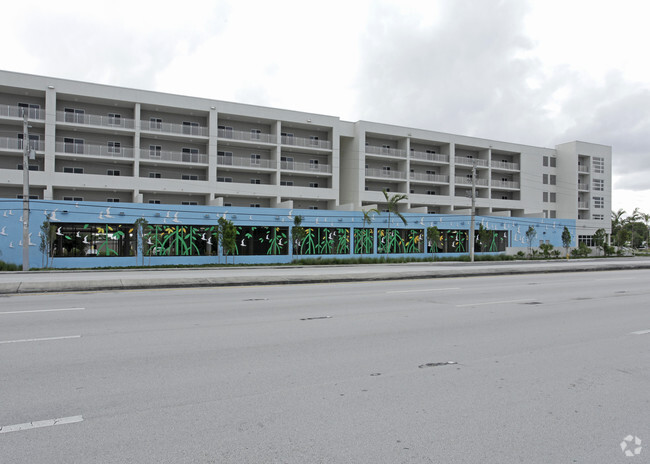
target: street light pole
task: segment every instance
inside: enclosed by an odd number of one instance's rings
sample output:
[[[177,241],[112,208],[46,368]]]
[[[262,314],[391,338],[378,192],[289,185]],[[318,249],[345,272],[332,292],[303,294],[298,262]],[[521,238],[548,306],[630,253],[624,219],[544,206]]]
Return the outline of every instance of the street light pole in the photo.
[[[28,113],[24,108],[23,111],[23,188],[23,234],[22,245],[23,251],[22,270],[25,271],[29,270],[29,155],[30,153],[28,125]]]
[[[476,160],[473,160],[472,165],[472,183],[471,206],[471,217],[469,235],[469,244],[470,262],[474,262],[474,254],[475,230],[474,232],[475,224],[475,205],[476,181]]]

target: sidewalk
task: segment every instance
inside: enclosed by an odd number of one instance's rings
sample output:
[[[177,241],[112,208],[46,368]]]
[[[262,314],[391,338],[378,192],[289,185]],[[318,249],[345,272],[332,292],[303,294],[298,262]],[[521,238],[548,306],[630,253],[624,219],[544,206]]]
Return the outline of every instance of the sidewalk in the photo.
[[[271,266],[171,269],[50,271],[12,272],[0,273],[0,294],[118,290],[160,288],[207,287],[269,285],[412,279],[420,279],[561,272],[587,272],[611,270],[629,270],[650,269],[650,258],[611,258],[607,259],[586,259],[574,260],[479,262],[474,263],[456,262],[355,265],[315,266]]]

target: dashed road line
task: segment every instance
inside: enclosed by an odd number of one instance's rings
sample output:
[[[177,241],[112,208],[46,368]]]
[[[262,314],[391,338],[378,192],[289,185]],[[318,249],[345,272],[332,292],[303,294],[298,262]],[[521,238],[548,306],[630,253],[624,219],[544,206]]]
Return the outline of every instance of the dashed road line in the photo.
[[[0,315],[5,314],[15,314],[38,313],[53,312],[76,311],[81,311],[87,309],[82,307],[77,308],[68,308],[46,309],[33,310],[15,311],[6,311],[0,312]]]
[[[439,291],[456,290],[460,290],[460,287],[450,287],[448,288],[434,288],[430,289],[410,290],[405,290],[389,291],[385,292],[388,294],[403,293],[407,293],[428,292]]]
[[[26,339],[10,340],[0,341],[0,344],[20,343],[29,342],[50,341],[55,340],[76,339],[81,338],[81,335],[73,335],[69,336],[50,337],[40,338]]]
[[[639,335],[650,334],[650,330],[641,330],[643,331],[638,331],[632,332],[629,334]]]
[[[79,415],[80,416],[73,416],[55,419],[44,420],[5,426],[0,426],[0,434],[27,430],[46,427],[76,423],[83,421],[83,416]]]
[[[525,301],[532,301],[529,299],[516,299],[514,300],[490,301],[491,302],[480,302],[464,304],[456,305],[456,307],[460,307],[481,306],[485,305],[502,304],[515,303]]]

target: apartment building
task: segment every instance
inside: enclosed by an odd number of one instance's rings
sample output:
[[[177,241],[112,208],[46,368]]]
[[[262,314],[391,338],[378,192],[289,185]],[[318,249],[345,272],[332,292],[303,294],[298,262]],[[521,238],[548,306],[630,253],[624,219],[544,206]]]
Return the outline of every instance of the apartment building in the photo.
[[[611,203],[611,147],[583,142],[568,142],[552,149],[364,121],[348,122],[337,117],[45,77],[0,71],[0,199],[22,199],[24,134],[24,114],[29,122],[29,147],[35,151],[35,159],[30,161],[30,196],[34,199],[68,202],[118,203],[237,208],[261,208],[332,211],[359,211],[373,207],[385,209],[384,191],[408,194],[401,211],[418,215],[469,215],[472,201],[471,193],[474,186],[477,215],[488,217],[558,219],[575,221],[575,232],[582,237],[590,237],[599,227],[609,231]]]

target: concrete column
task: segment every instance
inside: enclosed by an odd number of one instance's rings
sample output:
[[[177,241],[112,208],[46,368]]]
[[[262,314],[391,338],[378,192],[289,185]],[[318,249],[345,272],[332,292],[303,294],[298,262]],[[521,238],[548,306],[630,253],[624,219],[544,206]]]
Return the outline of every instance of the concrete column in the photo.
[[[141,107],[140,103],[136,103],[134,109],[134,123],[135,127],[134,142],[134,169],[133,176],[135,179],[139,178],[140,164],[140,142],[141,120]],[[137,195],[134,191],[134,199]]]
[[[57,98],[55,86],[49,86],[46,90],[45,103],[45,148],[44,171],[48,180],[44,193],[44,199],[53,200],[53,182],[55,169],[56,133],[56,104]]]

